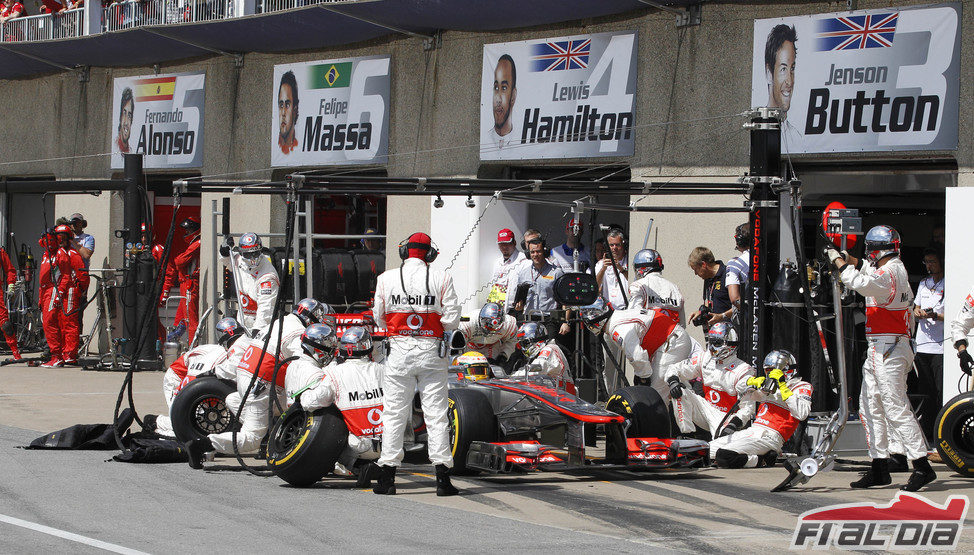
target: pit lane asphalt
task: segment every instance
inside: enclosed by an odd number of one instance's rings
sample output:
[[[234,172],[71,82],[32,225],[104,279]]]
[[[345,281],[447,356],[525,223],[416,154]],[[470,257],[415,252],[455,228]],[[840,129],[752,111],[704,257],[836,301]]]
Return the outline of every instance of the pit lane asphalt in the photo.
[[[908,475],[895,473],[893,486],[865,491],[850,491],[847,483],[856,478],[856,472],[834,471],[817,475],[810,483],[783,494],[768,491],[786,476],[781,468],[731,471],[711,469],[694,472],[657,472],[597,471],[585,473],[547,473],[454,479],[464,494],[451,498],[435,497],[430,466],[406,464],[399,473],[397,497],[381,497],[356,488],[350,480],[329,477],[310,489],[292,489],[275,478],[259,478],[235,469],[233,459],[218,459],[204,471],[194,471],[186,465],[138,465],[110,462],[110,451],[29,451],[16,448],[49,431],[80,423],[109,422],[123,375],[70,369],[45,369],[16,365],[0,367],[0,552],[96,552],[104,549],[156,553],[180,550],[248,553],[263,549],[306,551],[322,548],[355,552],[419,551],[563,551],[573,549],[633,552],[647,549],[709,552],[774,551],[787,550],[799,513],[828,505],[856,501],[889,502]],[[162,373],[135,373],[135,403],[141,413],[158,413],[166,407],[161,394]],[[940,479],[921,494],[940,504],[951,494],[974,496],[974,483],[935,464]],[[974,527],[969,519],[958,550],[974,551]]]

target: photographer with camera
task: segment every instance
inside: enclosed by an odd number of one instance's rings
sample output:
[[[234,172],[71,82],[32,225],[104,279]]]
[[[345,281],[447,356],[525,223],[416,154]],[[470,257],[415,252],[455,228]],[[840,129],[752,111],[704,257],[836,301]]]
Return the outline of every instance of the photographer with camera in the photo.
[[[711,250],[705,247],[697,247],[690,253],[688,264],[694,274],[704,280],[703,295],[704,302],[698,310],[690,315],[689,319],[695,326],[703,326],[705,331],[711,326],[718,322],[730,320],[733,314],[733,308],[725,282],[727,274],[727,269],[723,262],[715,259]]]

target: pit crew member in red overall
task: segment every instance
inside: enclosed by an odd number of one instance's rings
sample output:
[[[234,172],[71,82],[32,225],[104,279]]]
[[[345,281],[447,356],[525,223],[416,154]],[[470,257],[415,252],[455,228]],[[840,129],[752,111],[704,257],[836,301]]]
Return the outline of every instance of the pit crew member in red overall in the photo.
[[[274,308],[280,288],[280,278],[270,258],[264,254],[260,237],[253,233],[246,233],[241,236],[237,254],[231,251],[232,239],[228,238],[227,243],[220,248],[221,257],[230,258],[230,263],[236,266],[234,274],[238,300],[238,310],[237,321],[250,330],[264,328],[269,324],[274,312]]]
[[[459,491],[450,483],[449,472],[453,465],[449,436],[448,409],[448,349],[444,339],[445,332],[457,329],[459,323],[460,307],[451,277],[443,271],[429,268],[438,253],[426,233],[414,233],[399,245],[399,254],[403,262],[400,268],[387,270],[377,280],[373,311],[376,326],[387,329],[389,335],[383,382],[385,405],[382,418],[383,436],[381,455],[378,461],[381,473],[373,491],[378,494],[395,494],[395,473],[404,456],[403,445],[405,427],[410,421],[414,391],[418,390],[428,434],[428,455],[436,470],[437,496],[456,495]]]
[[[39,279],[39,294],[42,319],[42,325],[51,355],[51,359],[40,366],[45,367],[63,367],[62,346],[60,340],[57,312],[60,308],[57,302],[56,286],[57,278],[55,258],[59,246],[57,237],[54,233],[52,228],[40,238],[39,243],[43,250],[40,266]]]
[[[513,373],[512,377],[544,376],[550,378],[556,382],[559,389],[575,394],[576,389],[568,367],[568,359],[555,340],[549,339],[547,329],[541,324],[537,322],[526,322],[518,329],[517,336],[518,346],[524,353],[527,359],[523,369]]]
[[[212,371],[217,377],[225,379],[235,379],[235,373],[226,370],[234,370],[226,362],[231,359],[239,363],[242,351],[232,349],[233,344],[246,333],[233,318],[225,318],[216,323],[217,343],[200,345],[184,353],[166,370],[163,380],[163,392],[168,406],[171,410],[173,401],[180,390],[199,375]],[[158,415],[147,414],[143,419],[144,429],[169,437],[175,437],[170,417],[166,415]]]
[[[864,250],[867,260],[860,260],[831,248],[826,250],[827,258],[835,265],[845,286],[866,297],[866,325],[867,347],[860,398],[860,416],[863,422],[872,466],[859,480],[850,484],[854,489],[890,484],[889,461],[891,444],[902,448],[907,458],[913,462],[914,470],[903,490],[916,491],[937,478],[928,460],[926,442],[907,395],[907,375],[912,368],[915,351],[912,335],[913,324],[912,307],[914,298],[905,266],[899,257],[901,238],[895,229],[882,225],[869,229],[864,240]]]
[[[637,385],[651,385],[666,403],[670,400],[670,388],[664,378],[666,370],[672,365],[689,358],[693,350],[693,341],[678,322],[679,317],[676,311],[654,307],[650,309],[631,309],[614,311],[600,299],[580,310],[580,315],[587,327],[595,334],[604,332],[610,342],[616,345],[632,364]]]
[[[16,340],[16,332],[9,317],[5,302],[0,302],[0,330],[3,334],[7,344],[11,350],[13,359],[18,360],[22,360]],[[3,281],[0,291],[5,291],[11,293],[17,280],[17,273],[5,249],[0,248],[0,277]]]
[[[756,377],[744,377],[737,385],[740,401],[744,402],[761,401],[754,422],[750,427],[711,441],[710,446],[711,457],[721,468],[753,468],[761,464],[772,466],[776,460],[782,446],[793,434],[800,423],[807,418],[811,408],[812,386],[797,375],[797,362],[787,350],[776,350],[769,353],[762,364],[766,376]]]
[[[188,217],[179,226],[184,229],[188,245],[185,250],[173,258],[173,266],[175,267],[179,284],[180,294],[184,297],[180,304],[184,307],[183,314],[187,331],[187,343],[192,343],[199,320],[199,277],[200,255],[200,223],[197,217]]]
[[[669,367],[665,375],[672,399],[674,416],[682,433],[693,433],[698,426],[709,431],[714,439],[740,430],[754,417],[754,403],[741,403],[739,409],[727,419],[727,414],[737,401],[737,383],[756,374],[754,368],[736,356],[736,350],[739,343],[738,334],[730,322],[719,322],[710,328],[705,335],[707,350]],[[685,384],[694,379],[702,379],[704,396],[699,396]],[[726,421],[723,429],[716,428]]]
[[[501,306],[497,303],[489,302],[482,307],[477,318],[460,324],[459,331],[463,334],[466,341],[467,350],[477,351],[486,356],[491,363],[502,365],[506,363],[517,347],[518,342],[516,336],[518,329],[516,320],[513,316],[505,314]]]
[[[82,257],[70,244],[73,234],[70,227],[62,224],[56,227],[55,232],[58,236],[61,245],[55,257],[55,262],[59,272],[56,297],[60,307],[56,312],[57,323],[60,333],[61,350],[64,364],[77,364],[80,335],[80,324],[78,320],[77,312],[83,309],[83,292],[87,290],[90,279]]]

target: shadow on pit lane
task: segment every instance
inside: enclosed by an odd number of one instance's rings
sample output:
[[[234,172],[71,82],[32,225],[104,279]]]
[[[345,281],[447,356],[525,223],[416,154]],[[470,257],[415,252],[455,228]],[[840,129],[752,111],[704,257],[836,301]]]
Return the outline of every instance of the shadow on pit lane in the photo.
[[[708,469],[703,469],[696,471],[680,471],[670,472],[662,471],[646,472],[619,470],[595,470],[567,472],[536,472],[521,474],[478,475],[461,477],[471,482],[481,481],[490,484],[502,484],[506,485],[560,483],[568,481],[575,483],[598,482],[616,482],[639,481],[645,482],[668,481],[690,481],[720,479],[720,476],[708,475]]]

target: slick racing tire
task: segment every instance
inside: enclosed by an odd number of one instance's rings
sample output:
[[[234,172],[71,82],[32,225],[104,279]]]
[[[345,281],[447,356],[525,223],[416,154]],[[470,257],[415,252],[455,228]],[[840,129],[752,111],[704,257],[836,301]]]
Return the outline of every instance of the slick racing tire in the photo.
[[[937,450],[946,465],[964,477],[974,477],[974,392],[968,392],[950,399],[944,406],[937,418],[934,430]]]
[[[170,412],[173,430],[177,439],[184,443],[194,439],[203,438],[210,434],[221,433],[232,430],[235,416],[225,403],[226,397],[237,389],[234,382],[210,376],[205,376],[194,379],[180,390],[173,401]]]
[[[339,457],[347,446],[349,431],[337,407],[331,406],[312,412],[305,411],[296,403],[282,415],[270,433],[267,446],[267,463],[275,474],[289,484],[296,487],[304,487],[311,486],[334,469]]]
[[[623,416],[629,421],[630,425],[626,432],[627,437],[637,437],[670,438],[674,437],[672,430],[670,412],[666,404],[654,388],[646,386],[631,386],[616,391],[608,400],[605,409]]]
[[[469,389],[450,389],[449,397],[450,441],[454,463],[453,472],[457,474],[471,474],[477,472],[466,467],[467,456],[471,443],[475,441],[492,442],[497,440],[498,428],[493,408],[486,396],[479,392]]]

